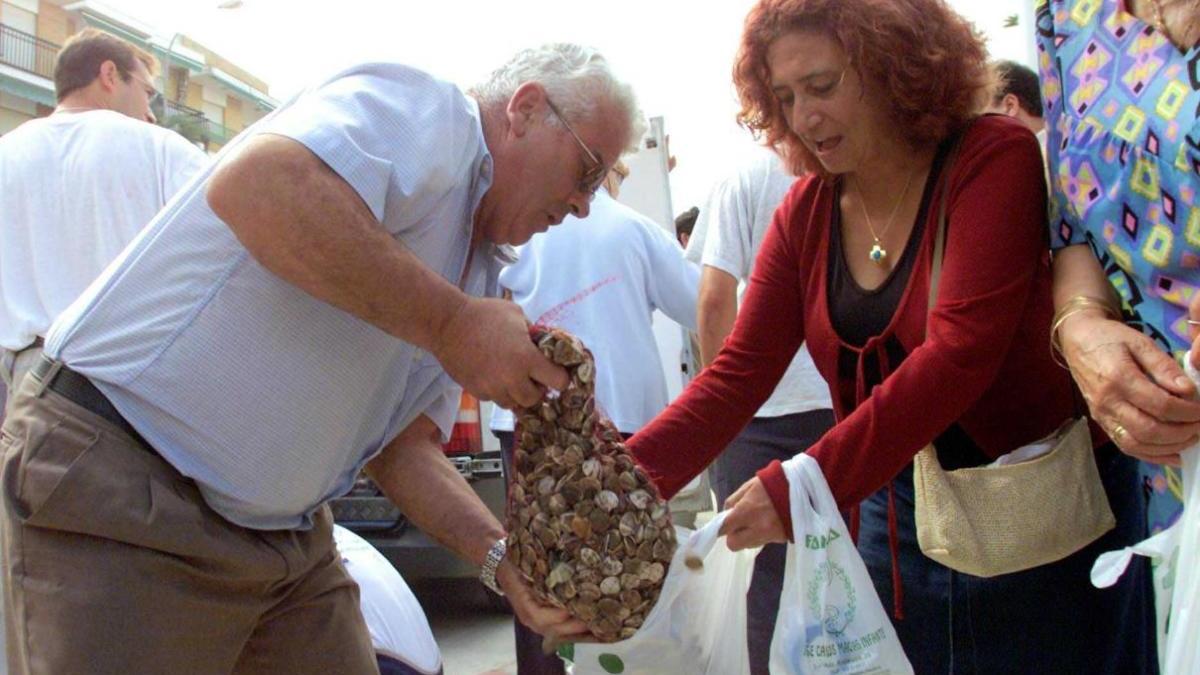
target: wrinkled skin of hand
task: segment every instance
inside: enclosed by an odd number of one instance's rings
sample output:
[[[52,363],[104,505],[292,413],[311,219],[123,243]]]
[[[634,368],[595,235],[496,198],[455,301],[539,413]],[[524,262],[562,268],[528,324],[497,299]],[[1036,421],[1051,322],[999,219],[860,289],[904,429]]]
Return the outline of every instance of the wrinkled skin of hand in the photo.
[[[498,566],[496,576],[497,582],[509,600],[514,612],[521,622],[546,638],[547,642],[553,644],[561,642],[585,642],[593,640],[584,622],[574,618],[564,609],[543,605],[536,600],[530,588],[514,565],[507,558]]]
[[[520,308],[510,301],[486,298],[466,297],[439,332],[433,352],[448,374],[468,392],[483,400],[490,400],[503,407],[513,409],[519,406],[529,406],[540,400],[546,388],[562,390],[568,382],[567,372],[546,358],[530,340],[526,320]]]
[[[1152,463],[1178,465],[1180,451],[1194,443],[1200,434],[1200,404],[1193,400],[1195,387],[1172,357],[1139,331],[1094,312],[1081,312],[1065,320],[1059,330],[1063,354],[1095,420],[1101,425],[1124,452]]]

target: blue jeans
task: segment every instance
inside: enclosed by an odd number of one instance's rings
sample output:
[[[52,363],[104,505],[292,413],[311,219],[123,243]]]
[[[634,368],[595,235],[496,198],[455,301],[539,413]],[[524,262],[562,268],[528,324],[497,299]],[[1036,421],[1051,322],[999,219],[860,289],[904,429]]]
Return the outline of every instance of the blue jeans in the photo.
[[[916,539],[911,464],[894,479],[904,620],[892,620],[915,673],[989,673],[1008,675],[1024,673],[1137,674],[1157,672],[1152,583],[1148,560],[1136,555],[1123,578],[1113,587],[1099,590],[1090,584],[1090,569],[1098,554],[1135,543],[1145,537],[1145,500],[1138,477],[1138,462],[1108,445],[1097,450],[1095,459],[1117,523],[1115,528],[1080,551],[1060,561],[1021,572],[986,579],[956,572],[922,555]],[[888,542],[886,486],[862,503],[858,547],[886,610],[893,614],[892,562]]]

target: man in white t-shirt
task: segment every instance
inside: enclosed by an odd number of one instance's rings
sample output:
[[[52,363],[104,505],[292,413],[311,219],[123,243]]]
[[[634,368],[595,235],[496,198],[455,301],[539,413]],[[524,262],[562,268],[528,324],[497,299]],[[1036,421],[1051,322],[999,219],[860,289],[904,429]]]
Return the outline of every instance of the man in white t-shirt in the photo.
[[[683,257],[683,249],[663,228],[615,199],[625,168],[618,164],[596,196],[587,218],[569,217],[560,226],[520,248],[518,261],[502,270],[499,280],[532,323],[561,328],[579,337],[594,356],[597,406],[627,438],[647,423],[670,402],[651,322],[655,309],[689,329],[695,329],[699,268]],[[562,660],[541,653],[542,638],[517,621],[515,627],[518,670],[522,675],[552,675],[563,672]],[[507,476],[511,476],[514,420],[512,412],[496,408],[490,424],[501,443]]]
[[[206,161],[206,155],[175,132],[155,126],[149,103],[157,93],[151,83],[156,60],[146,52],[107,33],[88,28],[67,41],[57,56],[54,74],[58,106],[50,117],[31,120],[0,138],[0,379],[4,384],[0,420],[17,385],[41,354],[41,344],[53,319],[83,291]]]
[[[702,363],[706,366],[715,358],[734,325],[740,294],[751,275],[753,262],[776,209],[794,181],[774,153],[763,151],[761,156],[718,185],[701,211],[687,255],[703,264],[698,303],[699,339]],[[776,459],[784,460],[804,451],[833,425],[834,420],[828,386],[816,370],[806,347],[801,347],[773,393],[738,437],[727,447],[709,471],[718,500],[723,502],[758,471]],[[754,575],[748,595],[748,636],[752,674],[768,673],[769,649],[779,604],[785,561],[785,547],[779,543],[766,546],[756,559]]]
[[[156,61],[146,52],[107,33],[88,28],[67,41],[57,57],[54,74],[58,105],[52,115],[27,122],[0,138],[0,300],[0,349],[4,350],[0,373],[6,385],[18,382],[41,353],[40,346],[53,319],[83,291],[188,180],[207,162],[207,156],[177,133],[155,125],[149,103],[157,94],[152,84]]]

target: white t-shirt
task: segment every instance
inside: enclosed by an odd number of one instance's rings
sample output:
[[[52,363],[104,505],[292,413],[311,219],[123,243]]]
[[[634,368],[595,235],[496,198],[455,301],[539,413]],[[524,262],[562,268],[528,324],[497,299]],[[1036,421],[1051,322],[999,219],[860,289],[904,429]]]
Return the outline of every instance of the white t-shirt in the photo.
[[[751,273],[754,260],[777,207],[796,179],[784,171],[778,158],[773,152],[763,151],[762,156],[747,164],[734,175],[717,185],[700,213],[695,229],[700,234],[689,241],[688,258],[730,274],[739,281],[738,296],[739,302]],[[832,408],[827,384],[815,368],[806,346],[802,346],[771,396],[757,412],[756,417],[774,417],[811,410]]]
[[[596,398],[601,409],[621,432],[634,433],[668,405],[669,399],[661,361],[652,328],[652,315],[656,308],[683,326],[694,330],[700,268],[685,259],[682,248],[665,230],[602,191],[597,192],[586,220],[568,216],[562,224],[536,236],[520,249],[520,259],[500,272],[500,285],[510,290],[530,321],[564,329],[579,337],[596,358]],[[496,406],[490,428],[507,431],[513,430],[513,413]]]
[[[26,122],[0,139],[0,347],[11,350],[23,349],[39,336],[44,337],[53,319],[74,301],[150,220],[207,162],[209,157],[175,132],[108,110],[95,110],[78,113],[60,113]]]
[[[398,660],[424,674],[437,673],[442,665],[441,655],[422,607],[404,580],[388,560],[365,540],[343,527],[335,525],[333,529],[334,540],[346,570],[360,588],[360,607],[370,635],[372,644],[376,651]]]

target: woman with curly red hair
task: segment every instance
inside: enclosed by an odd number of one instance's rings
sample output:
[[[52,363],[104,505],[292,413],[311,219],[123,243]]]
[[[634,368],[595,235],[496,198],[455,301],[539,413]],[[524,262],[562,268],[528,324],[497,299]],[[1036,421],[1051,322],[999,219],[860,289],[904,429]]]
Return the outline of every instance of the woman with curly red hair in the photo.
[[[974,117],[987,101],[991,84],[985,49],[971,27],[941,0],[762,0],[748,15],[733,75],[742,101],[740,120],[803,174],[779,208],[762,247],[733,331],[718,357],[663,414],[631,439],[630,448],[665,494],[673,494],[717,456],[766,399],[803,341],[831,389],[838,423],[807,452],[818,461],[840,506],[859,511],[858,546],[916,672],[1038,672],[1141,673],[1155,671],[1148,572],[1142,565],[1115,588],[1099,591],[1088,582],[1096,554],[1138,541],[1144,534],[1144,506],[1133,461],[1103,441],[1094,454],[1118,526],[1091,544],[1058,562],[986,579],[953,571],[922,555],[915,536],[912,462],[917,452],[932,442],[945,469],[987,464],[998,456],[1048,436],[1078,413],[1069,374],[1054,363],[1048,341],[1053,310],[1046,226],[1046,194],[1039,143],[1029,130],[1005,116]],[[787,482],[777,461],[764,468],[729,499],[725,529],[731,549],[787,540],[791,530]],[[934,240],[942,208],[946,215],[946,238],[936,304],[929,306]]]

